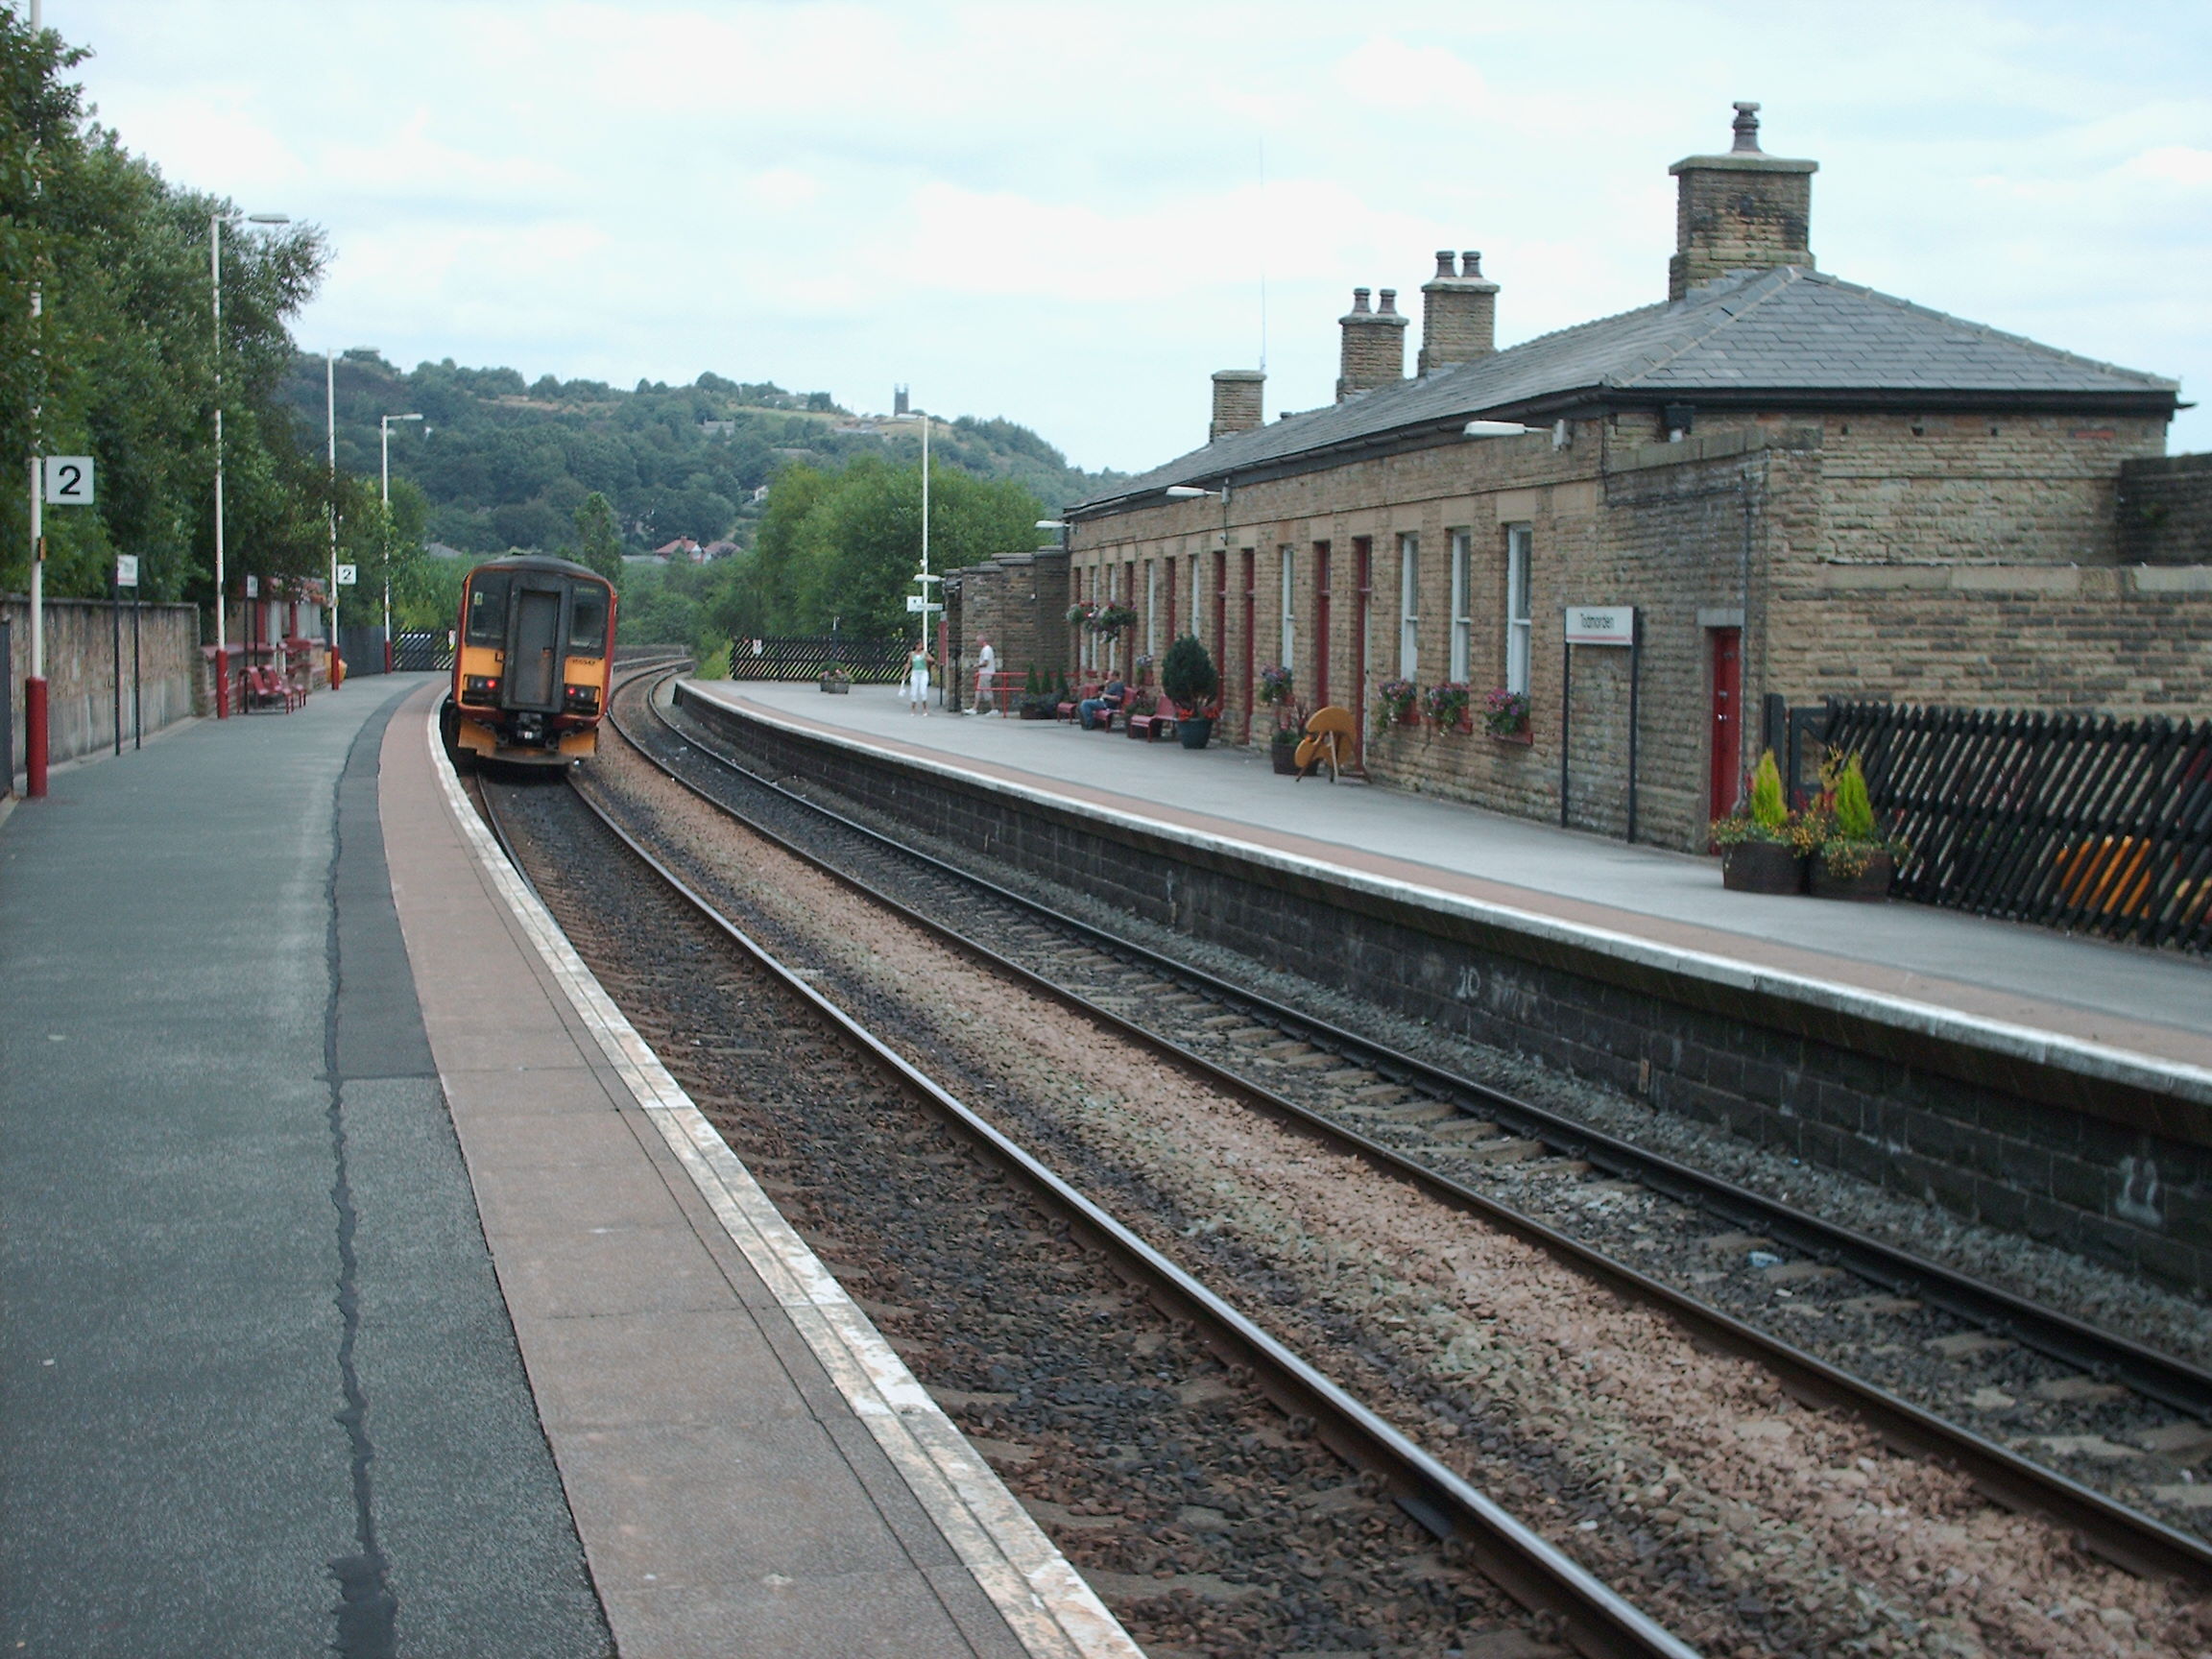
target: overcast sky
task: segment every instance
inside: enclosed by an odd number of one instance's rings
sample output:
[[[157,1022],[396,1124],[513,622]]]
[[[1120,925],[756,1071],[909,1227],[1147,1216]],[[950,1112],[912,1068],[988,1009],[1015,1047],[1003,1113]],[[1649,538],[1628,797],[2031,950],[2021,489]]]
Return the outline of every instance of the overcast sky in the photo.
[[[2185,398],[2212,389],[2212,6],[1716,4],[1150,4],[559,3],[543,0],[44,0],[43,22],[97,54],[80,71],[102,118],[175,180],[324,226],[334,251],[327,282],[296,329],[303,348],[372,346],[404,368],[428,358],[630,383],[716,372],[883,410],[896,381],[936,414],[1001,415],[1036,428],[1082,467],[1146,468],[1203,442],[1212,370],[1259,364],[1264,332],[1268,417],[1332,397],[1338,317],[1356,285],[1397,287],[1413,309],[1437,248],[1479,249],[1500,294],[1500,344],[1662,300],[1672,241],[1673,159],[1728,148],[1731,99],[1760,99],[1767,152],[1816,159],[1811,243],[1823,270],[2071,350],[2182,379]],[[2212,413],[2185,413],[2170,447],[2212,449]]]

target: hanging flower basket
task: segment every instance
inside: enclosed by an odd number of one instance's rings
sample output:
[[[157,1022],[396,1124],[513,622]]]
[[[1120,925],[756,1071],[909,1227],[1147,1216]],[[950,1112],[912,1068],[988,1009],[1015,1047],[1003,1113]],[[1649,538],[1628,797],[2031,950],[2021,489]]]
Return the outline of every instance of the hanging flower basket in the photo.
[[[1529,698],[1526,693],[1498,687],[1485,696],[1483,717],[1486,732],[1494,738],[1526,744],[1531,741]]]
[[[1294,690],[1294,676],[1290,667],[1279,664],[1262,666],[1259,675],[1258,699],[1263,706],[1278,708],[1289,702]]]
[[[1378,688],[1375,723],[1379,734],[1394,725],[1413,725],[1418,723],[1419,687],[1409,680],[1397,679],[1383,682]]]

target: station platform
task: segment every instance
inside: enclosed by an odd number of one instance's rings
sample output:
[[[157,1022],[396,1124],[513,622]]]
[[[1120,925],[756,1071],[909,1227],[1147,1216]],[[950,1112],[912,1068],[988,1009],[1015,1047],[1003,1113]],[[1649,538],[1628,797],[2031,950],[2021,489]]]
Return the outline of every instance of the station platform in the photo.
[[[192,724],[124,758],[56,769],[48,800],[19,805],[0,834],[0,1650],[51,1656],[390,1655],[962,1655],[1137,1658],[1132,1644],[702,1120],[495,852],[438,757],[431,718],[441,680],[362,679],[292,713]]]
[[[1935,1020],[2035,1055],[2063,1045],[2070,1060],[2212,1104],[2212,962],[1903,902],[1858,904],[1723,891],[1717,859],[1631,844],[1386,787],[1276,776],[1265,749],[1213,745],[1202,751],[996,714],[911,713],[900,686],[854,686],[848,695],[824,695],[814,684],[687,681],[700,696],[810,730],[962,769],[1085,807],[1371,878],[1401,891],[1433,894],[1532,929],[1567,933],[1732,981],[1880,1005],[1902,1020]]]

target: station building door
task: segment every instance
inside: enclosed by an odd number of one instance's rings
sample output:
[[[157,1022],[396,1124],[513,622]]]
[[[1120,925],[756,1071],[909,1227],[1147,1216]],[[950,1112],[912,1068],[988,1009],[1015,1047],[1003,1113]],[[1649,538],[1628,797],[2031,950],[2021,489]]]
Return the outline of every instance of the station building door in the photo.
[[[1733,627],[1708,629],[1711,685],[1709,816],[1716,819],[1729,815],[1738,805],[1743,766],[1742,750],[1742,629]]]

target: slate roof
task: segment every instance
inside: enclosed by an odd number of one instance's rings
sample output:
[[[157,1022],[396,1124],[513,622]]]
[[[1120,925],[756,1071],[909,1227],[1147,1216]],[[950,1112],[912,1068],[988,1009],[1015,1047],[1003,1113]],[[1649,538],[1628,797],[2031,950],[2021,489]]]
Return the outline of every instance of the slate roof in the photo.
[[[2131,407],[2171,416],[2179,383],[2060,351],[1804,268],[1786,267],[1729,276],[1671,301],[1561,330],[1460,365],[1227,437],[1070,507],[1071,512],[1096,511],[1179,484],[1216,481],[1257,469],[1283,469],[1324,451],[1437,431],[1477,417],[1516,419],[1578,402],[1862,401],[1877,397],[1922,404],[1971,395],[2012,405]]]

